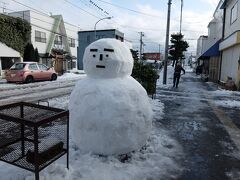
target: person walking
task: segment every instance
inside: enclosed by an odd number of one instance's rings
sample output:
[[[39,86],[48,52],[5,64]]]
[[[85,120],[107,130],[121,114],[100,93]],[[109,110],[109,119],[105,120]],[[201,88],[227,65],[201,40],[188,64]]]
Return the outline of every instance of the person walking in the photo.
[[[173,86],[174,87],[178,88],[178,86],[181,74],[181,72],[182,70],[185,75],[185,71],[181,65],[181,64],[179,61],[175,67],[174,71]]]

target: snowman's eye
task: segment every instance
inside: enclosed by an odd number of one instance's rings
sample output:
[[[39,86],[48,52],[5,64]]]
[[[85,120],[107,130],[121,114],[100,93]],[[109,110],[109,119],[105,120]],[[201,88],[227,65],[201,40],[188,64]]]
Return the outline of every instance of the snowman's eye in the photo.
[[[96,57],[95,53],[94,55],[93,53],[93,57]]]
[[[107,57],[109,57],[108,53],[106,56]]]

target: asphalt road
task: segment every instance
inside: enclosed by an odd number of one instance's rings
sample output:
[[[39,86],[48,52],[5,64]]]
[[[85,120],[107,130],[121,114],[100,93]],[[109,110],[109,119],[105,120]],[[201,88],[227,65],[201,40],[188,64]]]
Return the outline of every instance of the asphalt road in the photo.
[[[164,110],[165,114],[163,119],[158,119],[161,126],[171,132],[172,137],[178,140],[182,147],[184,152],[184,158],[178,160],[183,168],[181,176],[177,179],[186,180],[226,180],[231,179],[236,180],[240,180],[240,154],[239,150],[240,146],[240,118],[239,109],[229,108],[222,108],[215,105],[214,101],[218,99],[239,99],[239,96],[235,97],[230,96],[226,97],[219,97],[214,92],[218,87],[212,83],[202,82],[200,78],[190,73],[188,73],[181,77],[179,89],[162,87],[158,87],[156,98],[160,100],[165,106]]]

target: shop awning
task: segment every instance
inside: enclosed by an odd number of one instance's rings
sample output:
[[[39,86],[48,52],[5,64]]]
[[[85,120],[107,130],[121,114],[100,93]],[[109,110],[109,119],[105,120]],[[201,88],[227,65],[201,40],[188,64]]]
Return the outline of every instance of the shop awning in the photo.
[[[198,58],[198,59],[207,58],[215,56],[219,56],[220,54],[219,48],[220,40],[218,41],[213,45]]]

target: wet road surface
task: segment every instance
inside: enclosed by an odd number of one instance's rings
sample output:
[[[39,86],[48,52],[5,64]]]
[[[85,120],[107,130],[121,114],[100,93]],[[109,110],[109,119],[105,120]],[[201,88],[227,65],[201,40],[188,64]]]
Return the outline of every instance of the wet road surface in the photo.
[[[156,98],[160,100],[165,105],[164,112],[164,118],[159,120],[161,126],[170,131],[172,136],[183,146],[184,156],[179,163],[183,166],[183,171],[181,175],[178,179],[185,180],[211,180],[240,179],[240,167],[239,142],[238,137],[240,133],[240,114],[239,109],[229,108],[221,108],[214,105],[214,101],[217,99],[223,99],[224,97],[218,97],[214,92],[217,88],[217,86],[211,83],[202,82],[201,79],[190,73],[188,73],[184,76],[182,76],[178,89],[163,87],[158,87]],[[229,99],[240,98],[240,97],[225,97]],[[224,121],[228,121],[227,123],[222,122]],[[233,131],[231,126],[234,126]]]

